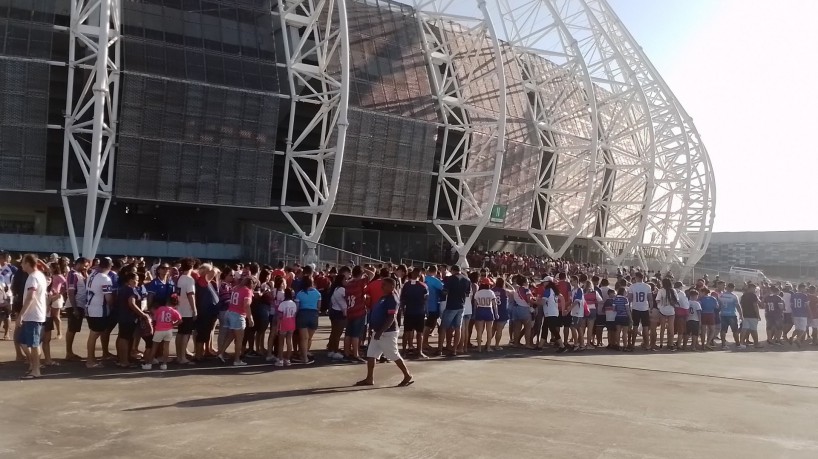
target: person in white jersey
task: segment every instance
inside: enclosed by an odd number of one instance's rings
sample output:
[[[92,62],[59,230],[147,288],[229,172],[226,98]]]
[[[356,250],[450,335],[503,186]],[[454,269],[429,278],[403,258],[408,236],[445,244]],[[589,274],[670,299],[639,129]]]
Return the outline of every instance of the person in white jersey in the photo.
[[[91,368],[99,368],[103,365],[97,362],[95,356],[96,343],[99,338],[108,328],[108,317],[110,313],[110,308],[114,305],[113,283],[109,275],[112,265],[112,259],[102,257],[96,270],[88,277],[86,292],[86,308],[87,320],[90,331],[87,342],[87,356],[86,367]]]
[[[26,254],[22,261],[22,268],[28,275],[25,286],[22,309],[16,320],[16,326],[21,329],[20,336],[20,344],[29,362],[29,369],[27,373],[22,379],[35,379],[40,377],[40,355],[41,335],[46,318],[47,310],[47,293],[48,283],[43,272],[48,267],[34,255]]]
[[[635,346],[637,331],[642,326],[642,346],[643,350],[648,350],[649,346],[650,314],[649,312],[654,303],[651,287],[643,281],[644,277],[643,273],[637,272],[635,276],[635,281],[630,287],[630,292],[629,297],[632,308],[632,325],[628,337],[628,347],[632,350]]]
[[[195,320],[197,316],[197,308],[195,296],[195,281],[191,275],[194,267],[194,260],[189,258],[181,259],[180,274],[176,283],[178,291],[178,297],[179,301],[178,310],[182,317],[182,320],[178,327],[178,332],[176,338],[176,354],[178,363],[188,365],[193,363],[187,357],[187,353],[189,341],[195,327]],[[237,347],[241,348],[241,343],[237,343]]]

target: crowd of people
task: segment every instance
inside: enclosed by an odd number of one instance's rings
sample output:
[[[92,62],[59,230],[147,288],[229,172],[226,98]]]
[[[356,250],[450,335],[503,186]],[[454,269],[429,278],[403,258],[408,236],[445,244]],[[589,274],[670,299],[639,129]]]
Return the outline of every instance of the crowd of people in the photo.
[[[212,358],[237,367],[247,365],[247,359],[262,359],[276,367],[314,364],[313,340],[321,315],[328,315],[330,327],[326,350],[331,361],[367,363],[367,376],[356,384],[372,385],[376,360],[395,362],[403,374],[402,387],[414,383],[403,357],[423,358],[502,351],[505,346],[535,351],[549,349],[558,353],[581,352],[601,348],[618,351],[704,351],[727,347],[730,336],[736,348],[762,347],[757,333],[763,309],[769,346],[818,344],[818,291],[811,284],[753,283],[738,286],[718,280],[699,279],[691,286],[685,286],[670,274],[629,268],[610,273],[597,266],[561,260],[530,259],[522,267],[488,260],[471,270],[453,266],[408,267],[403,265],[357,266],[263,266],[253,263],[218,266],[188,257],[171,263],[129,257],[70,260],[53,254],[47,261],[30,254],[13,259],[7,252],[0,256],[0,312],[5,340],[12,336],[18,360],[30,364],[24,379],[40,378],[42,369],[58,364],[55,341],[65,339],[65,361],[84,360],[87,368],[98,368],[111,359],[121,368],[166,369],[170,362],[187,367]],[[76,338],[85,325],[89,330],[83,356]],[[115,352],[110,351],[110,337],[116,329]]]

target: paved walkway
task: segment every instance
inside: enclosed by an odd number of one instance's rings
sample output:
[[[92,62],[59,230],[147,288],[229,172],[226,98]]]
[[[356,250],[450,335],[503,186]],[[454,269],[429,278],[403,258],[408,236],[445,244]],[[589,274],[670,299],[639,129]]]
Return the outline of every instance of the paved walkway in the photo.
[[[37,381],[18,381],[23,365],[9,362],[13,356],[10,342],[0,342],[0,453],[0,457],[75,458],[237,458],[273,457],[324,458],[413,458],[674,457],[818,458],[815,412],[818,407],[818,354],[813,347],[796,353],[775,350],[631,354],[609,352],[564,354],[507,351],[500,355],[408,362],[417,382],[409,388],[394,388],[401,376],[393,364],[378,364],[375,388],[350,387],[365,374],[363,365],[327,363],[323,355],[316,366],[279,369],[261,363],[238,369],[214,364],[193,368],[172,367],[167,372],[121,371],[110,367],[88,371],[79,362],[45,370],[46,377]]]

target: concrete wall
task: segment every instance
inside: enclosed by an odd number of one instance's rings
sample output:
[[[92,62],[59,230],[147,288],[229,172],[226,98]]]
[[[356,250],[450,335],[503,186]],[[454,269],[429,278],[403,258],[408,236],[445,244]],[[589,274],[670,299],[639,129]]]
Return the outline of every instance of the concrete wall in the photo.
[[[241,247],[237,244],[199,243],[169,242],[142,240],[108,239],[101,239],[98,254],[119,256],[124,255],[176,258],[187,256],[193,256],[203,259],[233,260],[240,258]],[[0,234],[0,248],[12,252],[31,252],[45,254],[55,252],[62,254],[68,254],[72,252],[69,237],[34,235]],[[80,237],[78,244],[82,243]]]

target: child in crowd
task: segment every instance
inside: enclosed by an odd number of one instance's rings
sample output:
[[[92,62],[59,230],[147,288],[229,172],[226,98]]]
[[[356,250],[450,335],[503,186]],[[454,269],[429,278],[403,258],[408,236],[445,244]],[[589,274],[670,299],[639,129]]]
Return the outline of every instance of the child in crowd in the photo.
[[[278,347],[278,361],[274,364],[279,367],[292,365],[290,359],[293,348],[293,334],[296,328],[296,322],[297,306],[293,299],[293,290],[287,287],[284,291],[284,299],[278,307],[279,320]],[[286,354],[283,348],[286,343]]]
[[[617,333],[616,326],[616,319],[617,313],[615,309],[614,300],[617,291],[612,288],[607,291],[608,298],[606,298],[603,305],[604,317],[604,322],[607,327],[608,343],[610,344],[606,347],[610,349],[615,349],[616,345],[616,337]]]
[[[689,311],[687,319],[686,334],[683,342],[682,349],[686,351],[687,345],[687,337],[691,337],[691,345],[693,350],[704,350],[702,346],[699,345],[700,323],[701,319],[701,305],[698,301],[698,292],[694,290],[689,293]]]
[[[161,343],[162,347],[162,358],[160,366],[160,370],[166,370],[169,354],[171,341],[174,339],[173,326],[181,321],[181,314],[175,309],[178,305],[178,295],[172,294],[169,301],[171,305],[166,305],[156,308],[154,312],[154,321],[153,344],[149,350],[142,368],[145,370],[151,370],[153,358],[155,352]]]

